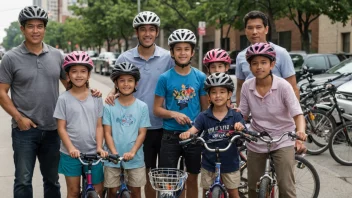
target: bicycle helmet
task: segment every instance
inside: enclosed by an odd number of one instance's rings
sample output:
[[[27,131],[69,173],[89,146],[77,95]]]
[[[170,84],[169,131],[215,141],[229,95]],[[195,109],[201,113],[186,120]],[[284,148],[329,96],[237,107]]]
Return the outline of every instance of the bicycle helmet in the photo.
[[[190,43],[194,45],[196,45],[196,38],[195,34],[191,31],[187,29],[177,29],[169,36],[168,41],[168,45],[170,46],[176,43],[185,42]]]
[[[28,20],[37,19],[44,21],[45,27],[48,21],[48,16],[47,12],[43,9],[37,6],[28,6],[26,7],[20,11],[19,17],[18,19],[21,25],[24,25],[24,22]]]
[[[147,11],[143,11],[136,15],[133,21],[133,28],[136,28],[140,26],[141,25],[147,25],[145,24],[156,25],[158,27],[160,27],[160,18],[153,12]]]
[[[269,43],[255,43],[248,48],[246,52],[246,58],[247,62],[249,62],[251,61],[253,57],[260,55],[260,56],[264,56],[268,58],[272,61],[275,61],[276,57],[276,53]]]
[[[136,66],[131,63],[125,62],[121,62],[123,63],[116,63],[116,64],[113,69],[111,74],[110,77],[113,82],[117,79],[122,75],[127,75],[125,74],[131,75],[134,77],[136,82],[138,82],[140,78],[140,74],[139,70]]]
[[[204,83],[204,88],[207,92],[213,87],[224,87],[228,89],[229,91],[233,91],[234,87],[234,84],[231,78],[228,74],[222,73],[214,73],[207,77],[207,78],[205,82]]]
[[[93,62],[87,53],[83,51],[74,51],[69,54],[65,56],[63,65],[63,69],[67,72],[68,72],[71,66],[78,65],[82,65],[87,67],[89,72],[90,71],[93,69]]]
[[[203,64],[207,66],[211,63],[216,62],[222,62],[230,64],[231,62],[231,60],[228,54],[225,50],[221,49],[217,48],[219,49],[213,49],[207,52],[203,59]]]

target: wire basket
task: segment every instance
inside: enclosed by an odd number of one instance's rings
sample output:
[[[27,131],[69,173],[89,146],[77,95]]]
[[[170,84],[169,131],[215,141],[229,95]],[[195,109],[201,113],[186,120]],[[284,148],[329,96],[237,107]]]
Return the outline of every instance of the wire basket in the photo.
[[[188,176],[188,174],[184,171],[174,168],[154,168],[156,169],[152,169],[149,173],[149,176],[150,182],[153,188],[157,191],[168,192],[172,192],[180,190],[183,186]]]

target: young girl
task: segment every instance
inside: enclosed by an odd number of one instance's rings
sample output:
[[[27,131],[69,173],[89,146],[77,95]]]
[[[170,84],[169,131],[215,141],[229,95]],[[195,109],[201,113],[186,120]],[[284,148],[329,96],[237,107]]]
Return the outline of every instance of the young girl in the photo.
[[[241,92],[241,100],[239,108],[245,119],[251,113],[252,117],[251,128],[249,129],[259,132],[267,132],[273,139],[280,137],[284,132],[296,130],[296,134],[302,139],[306,139],[305,128],[305,122],[299,102],[295,96],[295,93],[291,85],[284,79],[276,76],[272,74],[272,70],[275,66],[276,54],[273,48],[267,43],[257,43],[250,46],[246,53],[246,58],[250,66],[250,70],[255,77],[244,82]],[[279,197],[292,198],[296,197],[294,176],[295,154],[294,147],[295,143],[286,137],[280,142],[273,144],[271,149],[278,181],[279,193]],[[261,175],[263,176],[267,154],[267,145],[260,141],[256,142],[247,143],[248,153],[247,157],[248,169],[248,175],[249,197],[257,197],[256,188]],[[298,152],[304,148],[301,141],[296,141],[297,148]]]
[[[223,132],[219,132],[219,130],[244,130],[243,119],[241,114],[227,107],[227,102],[233,91],[234,85],[229,75],[222,73],[215,73],[210,75],[204,83],[204,87],[209,95],[211,103],[210,107],[205,111],[199,114],[195,121],[195,125],[187,131],[178,136],[182,139],[188,139],[192,133],[193,134],[204,131],[202,135],[205,140],[222,138],[227,134]],[[237,189],[240,183],[239,162],[239,155],[236,147],[234,144],[227,152],[220,153],[221,167],[221,177],[226,187],[231,198],[237,198],[239,197]],[[216,153],[203,150],[202,155],[201,182],[201,186],[204,190],[203,196],[205,192],[212,184],[215,177],[215,169]],[[228,141],[213,142],[209,147],[216,148],[214,147],[224,148],[228,145]]]
[[[101,98],[92,97],[88,82],[93,65],[92,61],[86,52],[78,51],[74,51],[66,56],[64,60],[63,68],[66,72],[68,83],[67,91],[60,95],[54,113],[54,117],[57,118],[58,132],[61,139],[60,153],[59,172],[65,175],[67,187],[67,198],[75,198],[79,197],[80,191],[80,177],[82,173],[82,166],[78,158],[82,152],[92,154],[98,153],[104,158],[108,153],[102,149],[103,139],[102,117],[103,113],[103,103]],[[93,182],[95,189],[102,198],[103,182],[103,168],[101,164],[92,167],[92,172]]]

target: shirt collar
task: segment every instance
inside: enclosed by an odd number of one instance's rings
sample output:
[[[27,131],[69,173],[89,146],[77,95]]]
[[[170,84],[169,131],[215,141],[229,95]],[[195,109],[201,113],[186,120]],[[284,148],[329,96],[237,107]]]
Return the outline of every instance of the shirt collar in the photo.
[[[272,73],[273,80],[272,85],[270,89],[272,90],[276,90],[278,87],[278,79],[277,79],[278,77],[273,74]],[[256,78],[253,78],[253,81],[252,79],[249,85],[249,89],[251,90],[255,90],[256,88]]]
[[[23,41],[20,46],[21,53],[26,54],[32,53],[27,49],[27,47],[25,45],[25,41]],[[47,45],[43,42],[42,41],[43,48],[41,54],[43,53],[47,53],[49,50]]]
[[[205,112],[204,111],[205,115],[211,118],[218,120],[213,114],[212,109],[212,107],[209,107]],[[233,117],[234,115],[234,111],[232,109],[228,108],[228,111],[226,115],[223,119],[227,119],[229,117]]]
[[[160,57],[161,53],[161,51],[157,45],[155,44],[154,43],[155,48],[153,56],[149,57],[151,58],[156,57]],[[137,45],[137,47],[133,48],[132,52],[133,56],[133,57],[137,58],[135,57],[140,57],[138,50],[138,46],[140,45]]]

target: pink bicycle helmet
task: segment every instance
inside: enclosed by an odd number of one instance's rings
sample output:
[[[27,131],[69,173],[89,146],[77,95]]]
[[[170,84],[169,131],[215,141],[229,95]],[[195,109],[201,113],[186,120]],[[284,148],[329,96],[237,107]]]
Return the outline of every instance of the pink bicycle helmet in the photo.
[[[253,57],[260,55],[260,56],[264,56],[270,59],[271,61],[275,61],[276,57],[276,53],[269,43],[256,43],[252,45],[247,49],[246,56],[247,63],[251,61]]]
[[[231,60],[228,54],[225,50],[221,49],[217,48],[219,49],[213,49],[207,52],[204,58],[203,59],[203,64],[207,66],[210,64],[208,63],[217,62],[222,62],[230,64],[231,62]]]
[[[68,72],[70,67],[74,65],[82,65],[87,67],[90,72],[93,68],[93,62],[87,53],[83,51],[74,51],[69,54],[65,56],[63,65],[63,69],[67,72]]]

